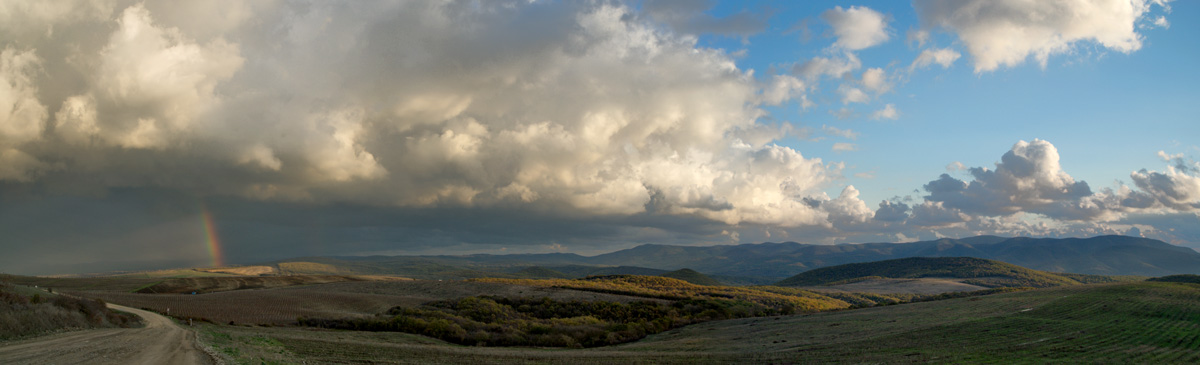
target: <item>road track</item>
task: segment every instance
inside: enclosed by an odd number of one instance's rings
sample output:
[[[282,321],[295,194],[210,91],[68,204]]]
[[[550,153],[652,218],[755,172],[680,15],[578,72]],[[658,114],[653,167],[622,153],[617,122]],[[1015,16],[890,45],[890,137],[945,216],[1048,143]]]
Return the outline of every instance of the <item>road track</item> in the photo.
[[[0,345],[0,363],[9,364],[214,364],[214,360],[197,345],[195,332],[181,327],[168,318],[152,312],[108,303],[109,308],[135,314],[142,318],[145,328],[120,328],[84,330],[39,337]]]

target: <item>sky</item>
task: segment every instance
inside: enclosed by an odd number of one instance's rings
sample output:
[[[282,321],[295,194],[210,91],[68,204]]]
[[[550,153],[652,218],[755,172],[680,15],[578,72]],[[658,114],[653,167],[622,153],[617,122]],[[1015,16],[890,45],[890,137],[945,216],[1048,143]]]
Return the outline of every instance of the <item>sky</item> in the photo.
[[[791,241],[814,244],[896,242],[981,235],[1063,237],[1128,234],[1200,249],[1200,98],[1199,3],[1150,0],[985,1],[979,0],[841,1],[171,1],[0,1],[0,252],[0,273],[47,274],[242,264],[313,255],[395,255],[570,252],[591,255],[647,244],[706,245]]]

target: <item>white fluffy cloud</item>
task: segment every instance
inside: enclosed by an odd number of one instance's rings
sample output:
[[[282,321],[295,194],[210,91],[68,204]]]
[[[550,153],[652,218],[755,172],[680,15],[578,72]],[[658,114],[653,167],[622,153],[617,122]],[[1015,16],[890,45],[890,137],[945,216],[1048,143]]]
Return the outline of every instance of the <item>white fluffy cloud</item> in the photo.
[[[1132,202],[1138,202],[1143,205],[1151,198],[1164,206],[1174,210],[1185,211],[1193,211],[1200,210],[1200,175],[1200,163],[1186,161],[1182,154],[1169,155],[1163,151],[1159,151],[1158,156],[1173,164],[1167,167],[1165,172],[1150,171],[1145,168],[1131,173],[1131,178],[1137,187],[1143,191],[1142,195],[1128,194],[1126,199]]]
[[[863,72],[861,79],[861,84],[867,89],[877,94],[889,91],[892,86],[885,71],[880,68],[870,68]]]
[[[899,111],[895,108],[894,104],[886,104],[884,108],[873,112],[871,118],[877,120],[889,119],[892,120],[899,118]]]
[[[202,194],[234,194],[255,199],[324,201],[414,207],[518,207],[592,215],[666,214],[705,218],[731,225],[746,223],[791,226],[828,225],[829,212],[805,203],[840,175],[840,167],[771,143],[789,128],[760,125],[761,106],[805,99],[806,82],[794,75],[778,75],[761,84],[723,51],[698,47],[695,37],[673,33],[617,4],[496,2],[469,4],[453,2],[373,3],[356,2],[293,4],[196,2],[180,8],[156,1],[102,4],[57,2],[0,6],[6,34],[20,35],[1,41],[0,110],[11,113],[0,127],[0,179],[106,187],[141,186],[194,190]],[[800,76],[839,75],[860,67],[856,56],[822,60]],[[879,38],[847,32],[845,48],[856,49]],[[841,11],[852,18],[878,13],[862,7]],[[729,32],[740,34],[753,28],[730,25]]]
[[[1035,139],[1031,142],[1020,141],[1004,154],[995,169],[976,167],[966,169],[974,179],[968,183],[945,174],[938,179],[928,183],[923,187],[929,194],[925,199],[974,216],[1005,217],[1023,213],[1031,213],[1061,221],[1094,222],[1117,221],[1131,214],[1172,214],[1193,212],[1200,209],[1200,178],[1194,175],[1200,165],[1183,161],[1182,156],[1172,156],[1159,152],[1175,164],[1162,173],[1144,169],[1132,173],[1131,178],[1140,191],[1123,186],[1117,189],[1103,189],[1094,192],[1086,182],[1075,180],[1061,168],[1057,149],[1049,142]]]
[[[0,167],[0,179],[29,180],[33,171],[44,166],[41,162],[20,149],[22,144],[39,138],[48,117],[47,109],[37,98],[38,89],[34,82],[35,76],[40,70],[41,61],[34,50],[18,51],[10,47],[5,47],[0,53]]]
[[[918,0],[913,3],[925,28],[943,28],[956,34],[972,57],[976,72],[992,71],[1000,67],[1012,67],[1018,65],[1031,56],[1044,67],[1050,56],[1071,51],[1079,42],[1093,42],[1111,50],[1127,53],[1138,50],[1142,45],[1142,38],[1135,26],[1150,10],[1152,2],[1141,0],[1010,1],[968,0]]]
[[[1031,142],[1020,141],[1004,154],[994,170],[978,167],[968,169],[975,180],[967,183],[943,174],[940,178],[925,185],[925,190],[929,192],[928,201],[944,203],[947,208],[959,209],[967,213],[994,216],[1008,215],[1019,212],[1039,213],[1074,219],[1091,219],[1105,213],[1104,209],[1090,204],[1093,193],[1086,182],[1076,181],[1060,167],[1058,150],[1048,142],[1035,139]]]
[[[961,53],[948,48],[924,49],[913,62],[910,66],[909,71],[929,66],[936,63],[944,68],[949,68],[955,61],[961,57]]]
[[[125,9],[117,20],[117,30],[110,36],[108,45],[95,56],[99,64],[93,79],[88,81],[94,87],[86,93],[68,98],[56,115],[57,131],[69,140],[80,141],[92,137],[97,137],[112,144],[128,148],[164,148],[179,141],[174,139],[176,135],[191,130],[201,113],[214,107],[218,101],[214,89],[219,82],[227,80],[241,67],[243,61],[236,46],[221,39],[202,45],[194,43],[175,28],[164,28],[154,23],[148,10],[139,4]]]
[[[770,84],[765,87],[762,95],[764,103],[768,105],[778,105],[795,98],[799,98],[802,107],[812,106],[805,95],[806,85],[802,80],[790,75],[776,75],[772,77]]]
[[[870,101],[870,96],[860,88],[848,85],[849,84],[840,84],[837,90],[841,97],[842,104],[859,103],[866,103]]]
[[[881,44],[889,40],[890,36],[887,27],[887,17],[880,13],[868,7],[854,6],[844,9],[839,6],[822,13],[821,18],[830,24],[837,39],[834,45],[847,50],[860,50]]]
[[[862,65],[860,60],[854,53],[846,52],[839,56],[829,57],[815,57],[803,63],[795,65],[792,69],[792,73],[803,77],[808,80],[815,80],[823,76],[835,77],[841,77],[847,73],[859,69]]]

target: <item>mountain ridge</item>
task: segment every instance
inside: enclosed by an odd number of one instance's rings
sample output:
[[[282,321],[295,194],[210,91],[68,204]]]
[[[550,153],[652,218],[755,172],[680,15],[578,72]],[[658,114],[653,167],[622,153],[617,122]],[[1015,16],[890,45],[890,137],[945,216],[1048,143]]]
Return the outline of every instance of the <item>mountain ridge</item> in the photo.
[[[1086,238],[1048,238],[976,236],[904,243],[864,243],[825,245],[790,242],[772,242],[709,246],[690,246],[643,244],[632,248],[591,256],[566,253],[494,255],[483,254],[427,256],[346,256],[303,259],[343,268],[349,273],[398,275],[419,278],[463,278],[513,274],[531,266],[539,266],[573,276],[600,274],[633,274],[656,275],[670,271],[688,268],[728,283],[767,284],[813,269],[844,264],[879,261],[911,257],[974,257],[1003,262],[1040,271],[1098,275],[1162,276],[1176,274],[1200,274],[1200,252],[1151,239],[1123,236],[1101,236]]]

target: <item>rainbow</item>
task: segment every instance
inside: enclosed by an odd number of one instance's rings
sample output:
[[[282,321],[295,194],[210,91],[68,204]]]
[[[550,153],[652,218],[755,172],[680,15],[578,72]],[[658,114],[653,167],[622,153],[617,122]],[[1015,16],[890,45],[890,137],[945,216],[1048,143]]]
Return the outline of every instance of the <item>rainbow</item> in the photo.
[[[201,218],[205,233],[206,245],[212,260],[212,267],[220,267],[224,266],[224,261],[223,252],[220,243],[218,233],[211,214],[205,205],[201,202]]]

